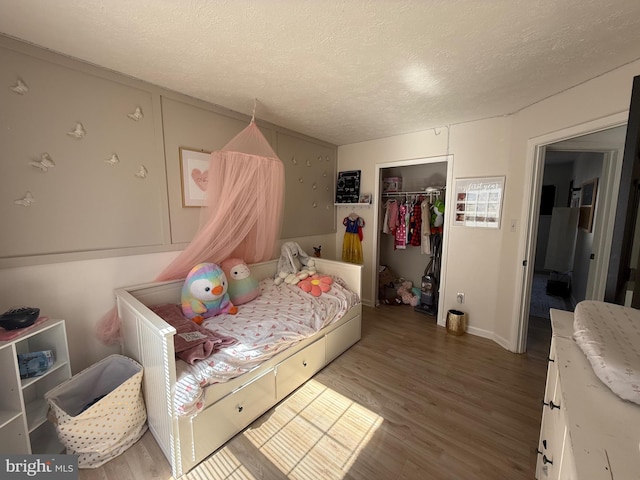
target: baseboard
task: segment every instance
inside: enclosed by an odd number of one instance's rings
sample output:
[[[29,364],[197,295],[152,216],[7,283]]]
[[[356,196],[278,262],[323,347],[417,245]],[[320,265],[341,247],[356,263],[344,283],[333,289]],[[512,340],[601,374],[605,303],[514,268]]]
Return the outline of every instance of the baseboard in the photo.
[[[498,335],[491,331],[471,326],[467,326],[467,333],[473,335],[488,339],[493,341],[505,349],[511,351],[510,344],[508,340]],[[441,326],[446,326],[445,324]]]

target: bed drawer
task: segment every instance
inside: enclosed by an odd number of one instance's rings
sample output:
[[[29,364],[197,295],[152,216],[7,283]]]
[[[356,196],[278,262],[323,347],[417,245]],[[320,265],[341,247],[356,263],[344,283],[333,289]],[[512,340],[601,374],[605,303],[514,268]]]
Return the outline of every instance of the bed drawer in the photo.
[[[361,338],[361,315],[359,315],[326,335],[326,363],[330,362],[346,350]]]
[[[277,400],[280,401],[312,376],[325,365],[325,338],[323,337],[287,359],[280,363],[276,367],[276,386]]]
[[[251,382],[241,387],[200,413],[193,421],[193,437],[196,459],[202,459],[208,455],[266,411],[275,403],[275,384],[273,370],[269,370],[264,374]]]

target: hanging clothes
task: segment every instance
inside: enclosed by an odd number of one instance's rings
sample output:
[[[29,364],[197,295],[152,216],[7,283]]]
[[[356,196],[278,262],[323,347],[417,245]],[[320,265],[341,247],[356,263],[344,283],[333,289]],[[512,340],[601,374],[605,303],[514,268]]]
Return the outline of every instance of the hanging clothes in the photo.
[[[363,236],[362,230],[365,225],[365,221],[355,213],[353,213],[343,219],[343,224],[346,228],[343,241],[342,257],[342,261],[358,264],[363,264],[363,256],[361,243]]]
[[[395,236],[394,249],[406,249],[407,231],[406,216],[407,218],[407,207],[404,203],[398,206],[398,225],[395,232]]]
[[[422,226],[422,210],[421,206],[420,199],[416,199],[418,200],[413,204],[410,225],[411,238],[409,243],[413,246],[421,246],[422,240],[421,230]]]
[[[383,233],[394,235],[396,234],[398,223],[398,204],[396,200],[392,199],[387,201],[386,205],[385,218],[385,225],[383,225]]]
[[[429,255],[432,253],[431,246],[431,205],[427,199],[424,199],[421,204],[421,216],[422,220],[421,233],[421,253]]]
[[[390,234],[389,219],[389,201],[387,201],[384,206],[384,215],[382,227],[382,233],[386,234]]]

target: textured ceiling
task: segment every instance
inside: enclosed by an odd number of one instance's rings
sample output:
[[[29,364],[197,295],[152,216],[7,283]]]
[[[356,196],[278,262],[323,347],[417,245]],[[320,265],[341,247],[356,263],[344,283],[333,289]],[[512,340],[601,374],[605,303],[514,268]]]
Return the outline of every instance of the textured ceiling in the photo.
[[[256,117],[340,145],[500,115],[506,115],[640,57],[640,0],[485,0],[392,0],[384,1],[340,0],[220,0],[0,0],[0,31],[4,34],[249,115],[257,98]]]

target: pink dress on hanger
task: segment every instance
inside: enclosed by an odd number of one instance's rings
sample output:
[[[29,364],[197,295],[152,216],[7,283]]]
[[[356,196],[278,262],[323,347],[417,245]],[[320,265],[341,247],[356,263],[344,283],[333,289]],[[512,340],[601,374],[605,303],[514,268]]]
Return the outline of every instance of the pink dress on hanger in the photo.
[[[399,221],[397,227],[395,231],[395,236],[394,249],[406,249],[407,239],[407,225],[406,221],[407,211],[407,207],[404,203],[398,206],[398,215]]]

